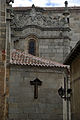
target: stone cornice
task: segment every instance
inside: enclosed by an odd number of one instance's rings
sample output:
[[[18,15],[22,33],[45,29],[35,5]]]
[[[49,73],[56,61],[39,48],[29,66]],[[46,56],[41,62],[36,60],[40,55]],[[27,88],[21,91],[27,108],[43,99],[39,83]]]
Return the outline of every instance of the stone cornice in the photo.
[[[35,35],[38,39],[65,39],[72,40],[67,36],[60,36],[48,37],[41,36]],[[27,36],[11,36],[17,39],[15,40],[14,41],[27,38],[29,35],[32,35],[30,34],[25,35]]]
[[[59,13],[64,12],[65,7],[36,7],[35,6],[36,10],[47,11],[54,11],[55,13],[59,12],[61,12]],[[24,12],[28,11],[32,9],[32,7],[13,7],[15,13],[16,12]],[[73,7],[68,7],[69,11],[72,12],[76,12],[74,11],[80,12],[80,6],[71,6]]]
[[[59,30],[65,30],[63,31],[67,30],[68,31],[67,27],[68,29],[68,22],[65,17],[61,16],[63,15],[57,16],[59,15],[54,16],[54,17],[51,15],[44,14],[42,13],[43,9],[35,7],[32,7],[30,11],[30,12],[24,14],[22,13],[20,14],[14,13],[14,18],[11,24],[12,26],[12,28],[19,30],[24,30],[24,29],[29,27],[34,28],[34,27],[38,28],[42,30],[46,30],[46,29],[50,30],[48,29],[52,30],[55,29],[56,31]]]
[[[41,30],[42,31],[68,31],[68,33],[71,29],[68,27],[43,27],[36,25],[28,25],[26,26],[25,26],[21,28],[12,28],[13,30],[18,31],[22,31],[28,28],[36,28]]]

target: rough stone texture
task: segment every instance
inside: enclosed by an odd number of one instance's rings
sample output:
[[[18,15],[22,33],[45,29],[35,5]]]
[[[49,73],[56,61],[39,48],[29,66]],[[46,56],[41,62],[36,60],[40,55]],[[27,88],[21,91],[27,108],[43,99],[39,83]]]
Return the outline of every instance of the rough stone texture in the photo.
[[[4,111],[5,103],[4,105],[5,101],[4,90],[4,80],[5,72],[4,63],[2,53],[2,51],[6,48],[4,47],[6,36],[5,37],[6,32],[5,19],[5,0],[1,1],[3,0],[0,0],[0,119],[3,120],[4,118]]]
[[[0,119],[3,120],[4,118],[4,96],[5,98],[4,93],[4,67],[0,65]]]
[[[71,33],[70,31],[71,41],[70,46],[72,46],[72,49],[74,47],[76,43],[80,40],[80,6],[77,10],[75,7],[76,10],[73,10],[70,14],[70,23]],[[73,9],[74,9],[75,8],[73,8]]]
[[[31,8],[14,8],[14,18],[12,22],[12,32],[11,49],[16,48],[16,49],[25,50],[28,52],[28,43],[30,39],[35,39],[36,41],[36,52],[37,50],[36,56],[44,57],[50,59],[60,62],[63,62],[66,57],[70,51],[70,49],[72,49],[76,43],[80,38],[79,30],[80,31],[79,25],[80,7],[73,7],[69,8],[70,14],[69,23],[66,23],[64,18],[62,14],[64,12],[64,8],[38,8],[40,7],[33,8],[29,7]],[[62,103],[60,99],[58,98],[57,93],[57,89],[58,85],[57,80],[59,80],[60,78],[60,76],[58,77],[59,79],[55,79],[57,75],[55,77],[54,73],[48,70],[48,72],[38,71],[43,68],[41,68],[36,72],[34,69],[33,71],[34,67],[29,70],[27,67],[27,71],[23,73],[23,72],[20,71],[26,71],[21,69],[23,68],[11,67],[10,82],[10,89],[9,110],[9,119],[22,120],[26,120],[25,119],[29,120],[36,119],[45,120],[43,119],[52,120],[59,120],[57,119],[63,120],[61,119],[67,120],[66,114],[63,110],[63,114],[62,111]],[[30,84],[30,80],[36,79],[34,78],[37,76],[41,78],[39,79],[46,83],[39,87],[39,98],[36,100],[34,100],[34,96],[33,93],[34,89]],[[74,114],[72,114],[72,118],[77,119]],[[68,108],[65,107],[65,109],[69,113]],[[70,32],[69,28],[70,26],[71,30]],[[51,79],[53,79],[54,80],[52,82]],[[65,106],[67,106],[65,102]],[[54,78],[56,81],[57,82],[55,82]],[[61,85],[61,83],[58,84]],[[50,76],[49,78],[47,77]]]
[[[35,39],[37,44],[36,48],[37,54],[35,55],[42,57],[51,59],[59,62],[63,62],[63,61],[67,55],[70,51],[70,43],[69,32],[70,30],[67,22],[65,17],[61,14],[60,15],[56,14],[56,15],[50,11],[43,10],[42,12],[40,8],[33,7],[28,10],[24,11],[24,10],[20,11],[18,11],[14,10],[14,18],[12,22],[12,44],[11,42],[12,48],[13,48],[25,50],[28,52],[28,40],[29,42],[30,38]],[[15,45],[14,43],[15,40]],[[24,15],[23,13],[24,12]]]
[[[76,58],[75,59],[72,63],[71,66],[71,86],[72,90],[71,103],[71,114],[72,120],[79,120],[80,118],[80,97],[79,99],[80,93],[79,89],[80,87],[80,56]]]
[[[56,8],[41,8],[37,7],[31,8],[32,7],[28,8],[21,8],[17,7],[19,8],[14,8],[14,11],[15,17],[12,23],[13,27],[11,27],[16,29],[14,30],[12,30],[12,40],[11,46],[12,44],[12,49],[13,47],[14,49],[14,44],[13,40],[14,41],[18,40],[17,45],[17,47],[15,47],[19,49],[19,46],[22,50],[24,46],[24,49],[28,51],[28,43],[25,44],[25,38],[27,42],[29,39],[28,37],[33,35],[37,41],[38,44],[37,49],[38,53],[35,55],[39,56],[52,59],[53,60],[55,60],[59,62],[63,62],[66,57],[70,51],[80,39],[80,33],[79,35],[80,28],[79,24],[80,14],[80,7],[69,7],[70,16],[68,16],[69,18],[69,23],[67,24],[65,24],[65,21],[63,15],[64,9],[63,7],[59,8],[55,7]],[[67,27],[70,27],[71,31],[69,33]],[[65,30],[64,30],[60,28],[65,28]],[[61,49],[59,52],[59,48]],[[63,41],[63,42],[60,41],[64,40]],[[24,15],[23,13],[24,11]],[[43,39],[43,43],[42,41]],[[53,39],[53,43],[52,41]],[[60,44],[57,44],[58,43]],[[59,57],[56,57],[57,56]]]
[[[10,7],[8,6],[10,5],[6,4],[6,0],[0,0],[0,120],[4,120],[6,117],[7,112],[6,109],[7,106],[6,101],[6,97],[8,94],[9,93],[8,88],[9,88],[8,86],[9,74],[9,70],[6,65],[7,61],[7,47],[8,49],[7,45],[9,46],[7,39],[8,41],[10,37],[9,32],[9,24],[8,26],[6,19],[7,15],[7,11],[6,8]]]
[[[17,8],[14,12],[15,14],[15,18],[12,23],[12,31],[10,31],[10,25],[9,20],[12,20],[9,18],[10,16],[8,12],[7,17],[7,24],[5,24],[6,21],[5,16],[5,9],[6,5],[5,4],[6,0],[0,0],[0,119],[3,120],[4,113],[4,109],[5,101],[4,103],[5,96],[4,91],[6,87],[4,85],[4,76],[5,71],[4,66],[5,57],[6,56],[2,55],[2,51],[5,52],[5,44],[7,41],[7,47],[8,53],[7,53],[9,56],[9,51],[11,46],[11,49],[15,48],[28,51],[28,43],[29,39],[34,38],[36,41],[36,51],[37,51],[36,55],[58,61],[59,62],[63,62],[65,58],[70,51],[70,48],[73,48],[77,41],[80,40],[80,7],[73,7],[69,8],[70,14],[70,22],[71,23],[67,24],[62,14],[64,12],[64,8],[25,8],[27,10],[24,10],[24,8]],[[33,105],[29,104],[27,105],[25,101],[27,101],[27,97],[25,98],[26,91],[28,91],[32,93],[27,95],[30,100],[31,101],[33,94],[33,89],[30,85],[27,89],[25,86],[25,82],[21,83],[17,82],[18,75],[19,74],[15,72],[15,78],[17,75],[16,81],[12,82],[13,78],[12,80],[11,78],[10,85],[12,85],[12,88],[10,88],[10,101],[12,101],[10,105],[9,118],[10,116],[11,120],[15,115],[16,120],[18,119],[19,115],[21,115],[19,119],[19,120],[23,118],[23,120],[26,118],[26,119],[31,120],[34,116],[34,119],[39,118],[41,115],[41,119],[50,119],[54,118],[56,120],[58,116],[62,119],[62,111],[60,111],[56,112],[58,103],[56,106],[53,106],[53,101],[55,104],[56,100],[52,100],[56,97],[56,99],[58,99],[56,95],[57,93],[56,91],[54,95],[55,96],[51,96],[51,93],[49,97],[53,99],[48,99],[49,95],[48,96],[47,95],[46,90],[47,90],[49,94],[52,89],[54,93],[54,91],[51,87],[47,89],[48,88],[40,89],[43,90],[39,97],[40,99],[40,96],[46,96],[45,99],[41,98],[40,101],[36,100],[35,102],[33,99]],[[6,77],[7,82],[6,83],[7,89],[9,84],[8,82],[9,76],[9,72],[7,69],[8,73]],[[47,114],[48,113],[52,111],[60,114],[53,116],[53,113]],[[62,104],[61,101],[58,107],[62,109]],[[72,119],[76,117],[74,113],[73,112],[72,117]],[[10,41],[10,33],[12,36],[12,41]],[[19,85],[19,89],[18,91],[17,85],[18,83],[21,84]],[[22,104],[19,104],[19,97],[20,99],[20,103],[24,103],[22,107]],[[25,111],[31,111],[31,113],[25,113]],[[26,77],[30,74],[26,72]],[[16,103],[15,104],[15,100],[17,101],[18,99],[18,106],[16,101]],[[69,26],[71,29],[70,33],[69,31]],[[78,83],[76,83],[75,86],[78,86]],[[16,88],[17,89],[16,93],[14,88]],[[22,99],[22,94],[25,99]],[[16,41],[16,43],[14,46],[14,41]],[[24,79],[19,79],[25,81],[25,77]],[[32,88],[32,91],[30,91],[30,87]],[[11,93],[13,93],[13,97],[12,98]],[[46,105],[45,106],[44,101],[46,101]],[[8,104],[6,104],[7,109],[8,108]],[[23,91],[20,90],[20,87],[21,87]],[[47,76],[45,72],[44,76]],[[8,88],[7,90],[7,96],[8,94]],[[7,59],[9,60],[10,55]],[[32,73],[29,78],[27,80],[32,76]],[[34,78],[34,73],[32,79],[31,80]],[[47,83],[49,84],[48,81],[47,79]],[[18,95],[17,91],[18,92],[20,93]],[[51,76],[54,77],[55,79],[55,76]],[[56,82],[55,85],[57,84]],[[16,98],[14,97],[17,96]],[[44,109],[47,108],[49,109]],[[36,112],[38,111],[39,113]],[[78,118],[78,113],[77,116]]]
[[[58,90],[62,85],[63,87],[64,82],[63,69],[51,68],[42,67],[38,67],[22,66],[12,65],[10,68],[10,79],[9,88],[10,92],[9,99],[9,120],[30,120],[28,119],[33,120],[63,120],[63,102],[61,98],[60,98],[58,94]],[[42,85],[38,87],[38,99],[34,99],[34,86],[30,85],[30,81],[32,81],[36,78],[39,78],[41,82],[42,80]]]

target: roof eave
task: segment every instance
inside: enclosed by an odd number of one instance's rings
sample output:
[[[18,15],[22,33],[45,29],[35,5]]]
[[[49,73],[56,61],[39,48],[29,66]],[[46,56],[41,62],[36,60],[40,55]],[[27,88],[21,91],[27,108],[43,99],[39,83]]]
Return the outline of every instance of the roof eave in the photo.
[[[64,64],[70,65],[76,57],[80,55],[80,41],[78,41],[78,42],[75,46],[67,57],[64,61]]]

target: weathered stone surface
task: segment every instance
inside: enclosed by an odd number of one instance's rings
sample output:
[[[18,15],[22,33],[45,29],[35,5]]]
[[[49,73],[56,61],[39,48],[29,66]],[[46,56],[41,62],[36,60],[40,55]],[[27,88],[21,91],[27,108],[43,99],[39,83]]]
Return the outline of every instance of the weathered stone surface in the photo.
[[[52,27],[50,28],[55,27],[59,26],[57,27],[65,26],[63,27],[67,26],[67,22],[66,22],[65,18],[63,18],[59,16],[53,17],[52,15],[46,14],[44,13],[46,12],[36,11],[38,10],[34,7],[35,8],[31,8],[31,10],[26,12],[25,14],[17,14],[17,18],[16,15],[16,13],[13,14],[15,14],[12,24],[14,28],[24,28],[28,25],[37,25],[41,27],[41,26],[44,27]]]
[[[13,48],[25,50],[28,52],[28,41],[31,39],[35,39],[36,41],[37,46],[36,47],[37,54],[35,55],[42,57],[54,60],[59,62],[63,62],[63,61],[69,52],[70,52],[68,48],[67,50],[67,47],[70,46],[69,32],[70,30],[68,24],[66,20],[61,14],[59,15],[55,15],[49,11],[44,12],[40,11],[35,8],[30,8],[30,11],[26,11],[23,15],[23,12],[19,11],[18,12],[14,10],[14,14],[15,14],[14,18],[12,22],[12,31],[13,35],[12,40],[12,44]],[[18,41],[16,43],[16,45],[14,45],[14,41]],[[66,53],[65,50],[65,46],[67,46],[66,49]]]
[[[3,120],[4,118],[4,112],[5,102],[4,89],[4,81],[5,71],[4,64],[2,58],[2,50],[4,50],[4,46],[6,37],[5,35],[6,33],[5,20],[5,6],[4,8],[5,4],[5,0],[1,1],[3,0],[0,0],[0,119]]]
[[[7,24],[5,24],[6,20],[5,14],[6,0],[0,0],[0,74],[1,72],[0,79],[0,116],[1,120],[3,120],[4,112],[4,88],[5,90],[4,83],[4,75],[5,71],[2,56],[2,51],[5,47],[5,40],[7,40],[8,46],[7,45],[8,51],[8,56],[9,54],[9,50],[14,48],[28,51],[28,41],[33,38],[37,41],[36,42],[37,56],[44,57],[50,59],[55,60],[59,62],[63,62],[67,55],[70,51],[70,48],[73,48],[74,46],[80,38],[80,8],[78,7],[69,8],[70,12],[70,21],[68,25],[62,15],[63,10],[64,12],[64,8],[52,8],[49,10],[50,8],[32,8],[20,11],[14,10],[14,18],[12,23],[13,27],[12,26],[12,31],[10,31],[10,25],[9,21],[7,21]],[[10,120],[13,120],[13,116],[15,120],[26,120],[24,119],[32,120],[33,116],[35,120],[39,115],[39,117],[41,116],[42,117],[37,119],[44,120],[46,117],[46,120],[50,119],[51,120],[54,118],[54,120],[56,120],[58,115],[61,120],[62,118],[62,103],[58,103],[62,101],[59,99],[57,94],[57,90],[54,90],[59,86],[57,85],[62,85],[62,84],[54,80],[55,81],[48,80],[49,76],[48,72],[51,72],[51,79],[54,78],[56,79],[56,77],[52,71],[44,70],[43,72],[39,68],[40,75],[39,75],[40,79],[45,79],[45,78],[41,77],[42,75],[46,76],[45,84],[46,85],[43,84],[44,88],[40,89],[40,86],[39,89],[39,100],[35,102],[32,98],[34,97],[33,90],[34,92],[34,88],[30,86],[29,82],[31,77],[31,81],[34,77],[34,76],[38,75],[35,70],[25,70],[26,72],[23,73],[24,69],[18,69],[18,73],[17,71],[15,75],[14,71],[10,83],[11,86],[10,91],[10,97],[9,101],[10,103],[10,107],[9,112]],[[8,87],[9,83],[9,71],[7,70],[8,71],[7,80],[7,96],[9,91]],[[11,42],[10,40],[10,36],[9,32],[11,32],[12,38]],[[60,114],[54,116],[53,113],[59,113]],[[8,19],[6,19],[9,20],[9,14],[6,14]],[[16,46],[14,45],[14,41],[17,41]],[[19,71],[21,73],[24,75],[20,76]],[[58,107],[61,108],[58,112]],[[71,116],[75,118],[74,114]],[[27,113],[27,111],[31,112],[32,113]],[[69,26],[71,28],[71,32],[69,28]],[[34,74],[32,74],[28,72],[32,72]],[[18,76],[16,77],[18,78],[14,77],[14,76]],[[54,95],[51,93],[55,93]],[[30,103],[34,102],[34,104]],[[29,102],[27,100],[28,98]],[[55,85],[52,84],[54,83]],[[23,99],[22,97],[23,94]],[[55,106],[53,105],[56,104]],[[51,113],[48,112],[53,112]]]
[[[34,119],[38,120],[38,119],[42,120],[46,119],[49,120],[51,119],[56,120],[60,119],[61,120],[63,119],[63,104],[62,100],[59,96],[58,94],[58,90],[61,85],[63,86],[64,78],[63,74],[63,70],[55,69],[45,68],[41,68],[24,66],[24,68],[22,68],[19,66],[11,66],[10,79],[10,88],[9,107],[9,120],[14,119],[12,120],[16,120],[20,118],[25,119],[36,120]],[[38,87],[38,99],[34,99],[34,86],[32,86],[30,85],[30,81],[35,80],[33,79],[38,78],[42,81],[42,85]]]

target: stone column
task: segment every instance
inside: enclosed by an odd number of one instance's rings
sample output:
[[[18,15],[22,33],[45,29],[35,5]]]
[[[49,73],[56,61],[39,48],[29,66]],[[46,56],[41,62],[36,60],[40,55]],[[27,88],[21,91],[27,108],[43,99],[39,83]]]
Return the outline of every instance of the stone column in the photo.
[[[6,18],[5,20],[6,16],[6,0],[0,0],[0,119],[3,120],[4,120],[4,115],[5,101],[5,81],[4,83],[5,79],[5,48],[6,34]]]
[[[7,66],[7,64],[9,61],[7,59],[11,58],[6,56],[10,56],[9,53],[10,49],[9,48],[9,42],[11,37],[10,36],[10,25],[11,17],[10,19],[11,11],[11,7],[12,9],[11,5],[8,4],[13,1],[9,0],[10,1],[6,0],[0,0],[0,120],[5,120],[6,118],[7,113],[7,109],[6,109],[7,107],[6,100],[8,93],[8,89],[6,85],[6,80],[10,79],[9,78],[9,70]]]

